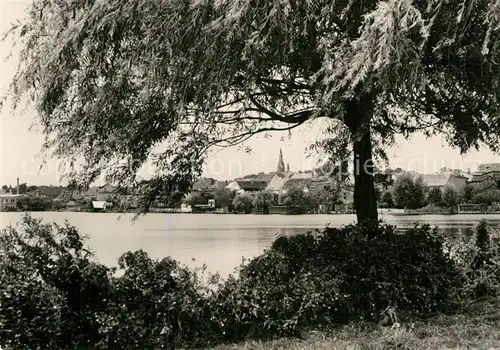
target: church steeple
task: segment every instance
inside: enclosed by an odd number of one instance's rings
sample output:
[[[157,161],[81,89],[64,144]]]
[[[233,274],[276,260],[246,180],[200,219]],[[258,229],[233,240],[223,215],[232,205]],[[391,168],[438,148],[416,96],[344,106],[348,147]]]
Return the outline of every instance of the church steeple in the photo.
[[[285,166],[283,158],[282,149],[280,149],[279,159],[278,161],[277,168],[277,172],[280,173],[285,172]]]

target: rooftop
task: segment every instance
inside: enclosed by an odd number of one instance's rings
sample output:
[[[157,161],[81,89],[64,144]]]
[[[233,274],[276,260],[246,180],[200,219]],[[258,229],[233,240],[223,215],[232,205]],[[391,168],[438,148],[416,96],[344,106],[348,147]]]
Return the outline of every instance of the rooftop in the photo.
[[[211,190],[223,190],[226,186],[227,185],[226,181],[219,181],[215,179],[211,178],[199,178],[199,179],[195,181],[192,187],[192,190],[196,191]]]
[[[472,176],[469,180],[470,183],[476,183],[480,182],[496,180],[496,176],[492,175],[494,174],[485,173],[483,174],[476,174]]]
[[[312,179],[311,177],[307,178],[294,178],[292,177],[285,182],[282,187],[283,190],[286,190],[292,187],[307,187],[311,185]]]
[[[427,175],[422,175],[422,178],[423,182],[427,184],[427,186],[432,187],[441,187],[446,185],[451,176],[451,174],[425,174]]]
[[[485,181],[485,176],[481,174],[474,174],[469,180],[470,183],[476,183]]]
[[[485,163],[479,165],[477,171],[479,173],[498,172],[500,172],[500,163]]]
[[[244,180],[243,180],[237,180],[238,185],[241,189],[246,190],[263,190],[267,187],[267,182],[265,181]]]

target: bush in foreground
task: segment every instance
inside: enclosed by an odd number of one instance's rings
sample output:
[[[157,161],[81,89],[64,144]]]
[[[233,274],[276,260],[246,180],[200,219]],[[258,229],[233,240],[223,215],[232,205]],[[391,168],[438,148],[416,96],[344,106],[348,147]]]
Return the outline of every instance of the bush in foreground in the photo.
[[[479,298],[491,296],[496,297],[500,296],[500,236],[487,225],[486,221],[481,221],[477,226],[473,236],[467,241],[458,242],[453,248],[453,253],[458,266],[466,277],[467,283],[465,287],[466,293],[469,298]]]
[[[370,238],[364,228],[359,226],[350,226],[340,229],[327,229],[321,232],[278,238],[267,252],[242,268],[239,279],[230,279],[215,295],[215,302],[223,307],[213,308],[218,312],[217,318],[225,329],[227,340],[242,339],[248,336],[261,337],[272,335],[297,335],[303,330],[360,320],[390,322],[397,315],[427,317],[438,312],[448,313],[458,310],[461,304],[465,282],[463,274],[446,251],[445,242],[441,235],[427,226],[413,229],[405,234],[397,234],[392,226],[381,225],[378,232]]]
[[[11,228],[4,230],[0,236],[0,346],[12,348],[60,348],[76,346],[92,346],[101,339],[97,317],[101,313],[106,313],[109,299],[113,296],[112,277],[112,269],[91,260],[91,253],[83,247],[84,238],[69,223],[63,226],[44,224],[39,221],[25,216],[20,230]]]
[[[0,237],[0,345],[10,348],[166,348],[202,346],[224,342],[234,342],[250,338],[268,338],[301,334],[305,331],[363,320],[389,324],[398,318],[413,317],[425,318],[435,314],[456,312],[470,298],[496,294],[500,277],[498,260],[500,243],[483,224],[478,229],[476,244],[463,244],[452,248],[437,231],[427,226],[417,227],[404,234],[397,233],[394,227],[381,224],[376,233],[361,226],[351,226],[277,239],[266,252],[239,269],[239,276],[220,282],[217,288],[210,288],[201,280],[198,272],[189,270],[168,257],[160,261],[152,260],[142,251],[125,253],[118,261],[121,275],[114,274],[115,270],[99,264],[83,246],[85,239],[69,224],[62,226],[44,224],[26,216],[20,229],[7,229]]]
[[[0,346],[15,349],[25,348],[58,349],[97,347],[102,348],[160,348],[203,338],[206,323],[199,322],[208,310],[204,307],[206,291],[197,278],[195,272],[183,267],[168,257],[160,261],[151,260],[143,251],[125,253],[118,262],[122,274],[119,278],[113,273],[117,270],[109,268],[94,261],[92,253],[83,247],[85,239],[68,223],[62,226],[45,224],[38,220],[25,216],[20,229],[5,229],[0,236]]]

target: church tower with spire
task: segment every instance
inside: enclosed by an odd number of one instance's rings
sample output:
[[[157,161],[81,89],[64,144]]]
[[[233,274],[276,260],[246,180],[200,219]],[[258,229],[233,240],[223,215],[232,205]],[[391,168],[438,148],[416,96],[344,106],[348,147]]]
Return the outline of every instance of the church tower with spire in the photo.
[[[280,149],[279,159],[278,162],[277,167],[277,171],[278,173],[282,173],[285,172],[285,164],[283,158],[282,149]]]

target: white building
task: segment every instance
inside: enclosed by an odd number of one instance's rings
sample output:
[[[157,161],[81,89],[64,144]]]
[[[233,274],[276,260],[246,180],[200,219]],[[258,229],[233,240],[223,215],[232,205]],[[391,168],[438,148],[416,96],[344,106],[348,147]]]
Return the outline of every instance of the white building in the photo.
[[[13,210],[17,209],[17,205],[18,199],[22,197],[21,195],[8,193],[8,194],[4,193],[0,195],[0,211]]]
[[[0,190],[0,211],[13,210],[17,209],[17,204],[18,200],[22,197],[19,193],[19,178],[17,178],[17,183],[16,194],[10,193],[5,193],[4,191]]]
[[[185,203],[181,204],[181,212],[186,213],[191,213],[192,211],[192,206],[187,204],[183,204]]]

